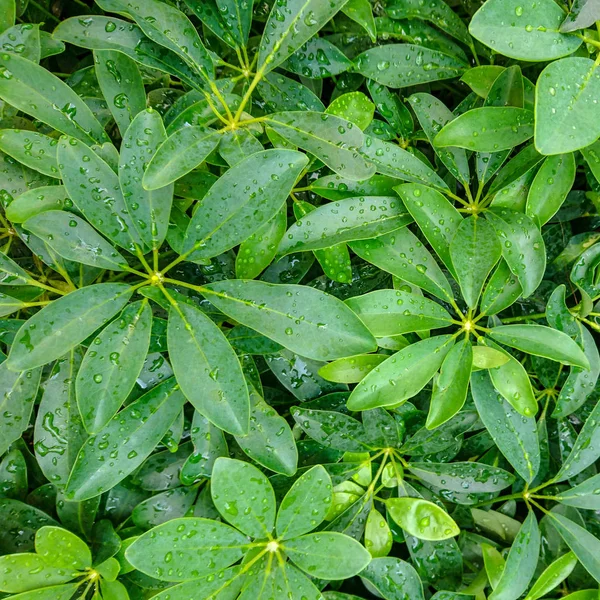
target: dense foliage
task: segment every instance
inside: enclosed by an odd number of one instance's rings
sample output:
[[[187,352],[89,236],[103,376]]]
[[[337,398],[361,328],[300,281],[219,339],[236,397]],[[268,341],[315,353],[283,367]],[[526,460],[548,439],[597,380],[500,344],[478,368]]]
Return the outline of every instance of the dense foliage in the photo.
[[[158,0],[0,0],[0,523],[0,596],[24,600],[209,600],[426,600],[598,599],[600,576],[600,359],[596,339],[600,326],[600,5],[596,0],[454,0]]]

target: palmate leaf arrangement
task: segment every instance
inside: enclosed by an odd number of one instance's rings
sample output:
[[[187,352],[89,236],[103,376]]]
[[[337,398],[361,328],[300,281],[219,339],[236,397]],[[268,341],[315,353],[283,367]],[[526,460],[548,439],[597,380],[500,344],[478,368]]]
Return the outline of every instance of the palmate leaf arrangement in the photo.
[[[2,359],[0,366],[0,596],[23,600],[126,599],[420,600],[598,599],[600,576],[600,477],[595,466],[600,455],[600,358],[594,336],[600,329],[600,26],[600,5],[594,0],[493,0],[447,4],[440,0],[276,0],[272,2],[245,0],[97,0],[97,4],[0,1],[1,220],[0,293]]]

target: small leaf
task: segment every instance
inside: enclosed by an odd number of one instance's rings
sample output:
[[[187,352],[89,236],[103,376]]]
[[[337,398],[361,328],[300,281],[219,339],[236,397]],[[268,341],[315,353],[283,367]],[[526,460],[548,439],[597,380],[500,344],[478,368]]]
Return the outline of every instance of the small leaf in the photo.
[[[52,178],[60,178],[56,155],[56,150],[57,140],[49,136],[37,132],[14,129],[2,129],[0,132],[0,150],[28,167]]]
[[[62,210],[72,205],[72,201],[68,197],[66,190],[63,185],[53,185],[38,187],[27,191],[17,197],[6,209],[6,215],[8,219],[14,223],[22,223],[39,214],[46,211],[57,211]]]
[[[410,563],[394,557],[377,557],[372,560],[365,570],[361,572],[360,576],[370,583],[385,600],[397,600],[399,591],[412,600],[424,600],[423,587],[420,579],[417,573]]]
[[[562,504],[590,510],[597,510],[600,505],[600,493],[596,493],[600,486],[600,475],[595,475],[576,486],[564,491],[558,493],[557,498]]]
[[[535,600],[547,594],[565,580],[571,573],[577,564],[577,559],[574,553],[570,552],[554,560],[544,571],[539,577],[531,588],[526,597],[526,600]]]
[[[387,499],[386,506],[392,519],[409,534],[419,539],[434,541],[447,539],[458,535],[460,531],[453,519],[441,508],[437,504],[418,498],[402,497]]]
[[[386,355],[374,354],[363,354],[352,357],[338,359],[325,365],[319,369],[318,374],[326,380],[341,383],[356,383],[362,380],[364,376],[388,358]]]
[[[480,369],[494,369],[503,365],[509,362],[510,358],[508,354],[487,346],[473,346],[473,367]]]
[[[66,569],[83,571],[92,567],[92,556],[89,548],[81,539],[72,533],[62,528],[51,526],[46,526],[41,528],[36,532],[35,543],[36,553],[44,559],[49,565]]]

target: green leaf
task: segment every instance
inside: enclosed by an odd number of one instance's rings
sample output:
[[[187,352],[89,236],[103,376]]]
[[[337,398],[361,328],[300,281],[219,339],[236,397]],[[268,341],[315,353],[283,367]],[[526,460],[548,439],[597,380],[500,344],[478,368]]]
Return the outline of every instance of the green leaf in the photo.
[[[16,0],[2,0],[2,9],[0,25],[0,32],[3,32],[10,27],[14,26],[16,18]]]
[[[444,328],[452,325],[452,317],[441,305],[423,296],[399,290],[388,290],[382,289],[348,299],[346,303],[359,317],[372,333],[376,337],[392,336],[410,332],[423,331],[438,328]]]
[[[516,302],[521,295],[522,289],[517,277],[512,273],[506,261],[502,258],[485,287],[482,297],[480,307],[483,312],[488,315],[495,315]]]
[[[367,567],[361,572],[360,576],[368,581],[377,591],[381,596],[387,600],[397,600],[399,592],[412,600],[424,600],[423,587],[420,579],[417,573],[410,563],[394,557],[379,557],[373,559]]]
[[[562,9],[552,0],[543,0],[529,4],[516,0],[488,0],[472,18],[468,29],[471,35],[500,54],[520,60],[531,61],[542,61],[551,60],[573,53],[581,44],[581,40],[574,36],[562,34],[559,30],[565,15]]]
[[[52,178],[60,178],[56,155],[56,147],[58,140],[40,133],[15,129],[2,129],[0,132],[0,150],[28,167]]]
[[[123,271],[128,269],[127,261],[115,248],[100,235],[85,221],[74,214],[59,210],[48,210],[29,218],[23,225],[24,229],[36,235],[46,243],[62,257],[68,260],[114,271]]]
[[[349,0],[342,8],[342,12],[348,17],[360,25],[368,34],[372,42],[376,42],[377,38],[377,34],[375,20],[373,14],[371,5],[368,0]]]
[[[379,83],[394,88],[402,88],[456,77],[462,74],[467,67],[466,63],[454,56],[422,46],[411,44],[388,44],[369,49],[358,56],[355,60],[355,68],[358,73]]]
[[[418,287],[443,300],[447,300],[453,297],[452,290],[446,277],[426,247],[409,229],[405,227],[375,239],[351,242],[350,247],[358,256],[380,268]]]
[[[494,387],[507,402],[520,414],[526,417],[531,417],[535,415],[538,409],[530,378],[522,364],[510,354],[494,344],[492,349],[495,349],[503,354],[507,360],[502,364],[494,368],[490,369],[489,374]]]
[[[600,20],[600,9],[596,0],[574,0],[569,13],[561,25],[560,30],[563,34],[586,28],[594,24],[595,21]]]
[[[238,561],[243,555],[243,550],[248,544],[248,538],[230,526],[213,520],[198,518],[177,518],[158,526],[139,537],[125,551],[125,558],[139,571],[160,580],[176,582],[199,578],[219,571]]]
[[[387,500],[386,505],[388,512],[393,520],[409,534],[419,539],[434,541],[447,539],[458,535],[460,531],[453,519],[438,505],[420,498],[400,497]]]
[[[286,211],[283,206],[275,215],[241,243],[237,254],[235,266],[236,278],[243,279],[254,279],[271,263],[277,252],[278,247],[285,233],[287,222]]]
[[[76,378],[81,362],[81,353],[73,349],[65,356],[56,361],[44,388],[35,423],[33,448],[40,468],[49,481],[58,487],[65,487],[77,454],[87,437],[78,408],[75,385]]]
[[[547,594],[565,580],[571,573],[577,564],[577,559],[573,553],[570,552],[558,558],[547,567],[539,577],[531,588],[526,597],[526,600],[535,600]]]
[[[80,582],[74,583],[45,587],[22,593],[11,597],[20,600],[70,600],[73,596],[80,585]],[[109,597],[105,600],[111,600]]]
[[[366,129],[373,120],[375,106],[363,92],[350,92],[340,96],[333,100],[326,110],[326,114],[332,114],[349,121],[355,124],[362,130]]]
[[[600,125],[597,118],[597,109],[594,101],[600,92],[600,72],[597,65],[592,59],[580,57],[569,57],[549,64],[540,74],[536,87],[536,102],[535,145],[539,152],[548,155],[565,153],[583,148],[596,141],[600,135]]]
[[[210,78],[214,76],[214,68],[212,60],[196,29],[186,15],[179,10],[159,0],[145,0],[142,4],[132,0],[98,0],[97,4],[102,8],[110,12],[116,12],[131,16],[150,39],[176,53],[204,78]]]
[[[373,507],[368,515],[365,527],[364,544],[367,549],[373,558],[383,557],[388,555],[392,548],[393,544],[393,537],[389,526],[383,515]]]
[[[137,114],[146,108],[146,95],[142,79],[136,62],[121,52],[110,50],[97,50],[93,52],[95,71],[99,86],[120,132],[122,137]]]
[[[481,548],[484,562],[485,572],[492,588],[495,589],[502,576],[503,570],[504,572],[506,562],[502,554],[494,547],[486,543],[482,543]]]
[[[473,349],[471,343],[465,338],[453,346],[447,354],[442,362],[439,376],[434,381],[426,428],[433,429],[450,420],[463,406],[466,399],[473,361]]]
[[[74,569],[80,571],[88,569],[92,566],[92,557],[91,552],[87,545],[78,537],[65,529],[59,527],[49,526],[45,526],[37,531],[35,539],[35,545],[36,553],[41,557],[50,565],[66,569]]]
[[[6,209],[6,217],[14,223],[22,223],[39,214],[46,211],[56,211],[65,209],[72,206],[72,202],[68,197],[66,190],[63,185],[54,185],[38,187],[27,191],[17,197]]]
[[[549,512],[548,515],[551,519],[551,523],[558,531],[561,536],[580,562],[596,581],[600,581],[600,540],[586,529],[571,520],[560,514],[555,512]]]
[[[546,255],[544,241],[538,229],[530,218],[512,209],[499,208],[486,211],[486,217],[494,228],[501,242],[503,256],[510,269],[518,278],[523,290],[523,297],[529,297],[537,288],[543,277],[546,265]]]
[[[75,291],[52,302],[24,323],[17,333],[6,363],[11,370],[21,371],[43,365],[62,356],[72,348],[84,340],[106,322],[126,304],[132,293],[132,287],[123,283],[105,283],[89,286]]]
[[[309,532],[321,524],[329,511],[332,502],[331,479],[325,468],[321,465],[316,465],[301,475],[294,483],[281,502],[277,515],[276,527],[278,536],[282,540],[295,538]]]
[[[561,207],[574,183],[576,171],[576,163],[573,153],[567,153],[546,158],[531,184],[527,200],[526,214],[541,227],[551,219]]]
[[[125,202],[141,241],[149,248],[158,249],[165,239],[169,225],[169,219],[173,196],[173,186],[169,185],[148,191],[141,186],[146,167],[153,157],[157,149],[166,140],[166,135],[160,114],[151,109],[139,111],[124,134],[120,150],[119,167],[119,180]]]
[[[461,81],[467,84],[472,89],[474,93],[484,99],[486,99],[492,86],[499,76],[501,74],[505,71],[505,67],[498,65],[481,65],[472,68],[465,72],[461,79]]]
[[[149,348],[152,322],[152,312],[147,300],[133,303],[127,306],[120,315],[99,334],[90,345],[76,378],[77,402],[86,430],[90,433],[98,433],[112,419],[132,390],[141,371]]]
[[[480,152],[496,152],[513,148],[533,137],[534,129],[534,116],[532,112],[523,108],[490,106],[470,110],[457,117],[442,128],[433,141],[437,147],[454,146]]]
[[[320,79],[328,77],[336,76],[346,71],[352,66],[352,62],[333,44],[324,38],[320,38],[315,36],[310,39],[294,52],[281,67],[287,71],[313,79]]]
[[[600,505],[600,494],[596,493],[600,486],[600,475],[595,475],[580,484],[564,491],[560,491],[557,495],[557,499],[563,504],[580,508],[592,510],[597,510]]]
[[[287,556],[300,568],[314,577],[330,580],[337,580],[346,579],[355,575],[360,572],[369,564],[371,557],[367,550],[358,542],[349,536],[335,532],[320,532],[309,534],[283,542],[282,547]]]
[[[318,0],[289,0],[285,6],[274,5],[265,26],[263,35],[259,45],[257,70],[263,74],[272,70],[283,62],[295,51],[312,37],[343,7],[347,0],[333,0],[324,4]]]
[[[64,185],[70,198],[90,223],[94,224],[102,233],[117,245],[134,253],[136,244],[141,246],[141,241],[133,223],[133,219],[125,202],[117,175],[109,165],[97,154],[84,144],[73,138],[61,138],[58,145],[58,155],[59,167]]]
[[[330,360],[376,350],[375,339],[354,313],[338,299],[312,288],[293,285],[277,285],[251,280],[229,280],[208,285],[204,289],[211,303],[223,312],[237,321],[261,333],[302,356],[316,360]]]
[[[501,343],[525,352],[567,364],[589,369],[590,365],[585,355],[577,343],[565,333],[545,326],[532,324],[519,324],[517,325],[505,325],[491,328],[488,334],[493,339]]]
[[[531,482],[537,474],[540,462],[540,452],[535,419],[519,415],[494,389],[486,371],[473,372],[471,379],[471,389],[478,413],[486,428],[501,452],[525,481]]]
[[[320,376],[329,381],[344,383],[358,383],[365,375],[387,359],[387,355],[373,354],[363,354],[352,357],[338,359],[321,367],[318,372]]]
[[[273,217],[283,206],[299,174],[306,165],[308,160],[306,156],[293,150],[273,149],[252,154],[230,169],[212,186],[194,214],[187,229],[183,252],[187,254],[193,253],[194,259],[215,257],[245,240]]]
[[[226,521],[248,536],[261,539],[269,536],[274,528],[275,520],[275,497],[272,486],[266,476],[251,464],[236,460],[220,457],[215,462],[211,479],[211,495],[217,509]]]
[[[522,525],[510,549],[502,575],[490,597],[491,600],[508,600],[520,597],[524,593],[535,573],[540,549],[540,533],[535,515],[531,510]]]
[[[299,407],[293,407],[290,412],[292,416],[305,433],[324,446],[347,452],[361,453],[371,449],[370,441],[361,422],[348,415],[334,411],[306,409]]]
[[[489,274],[502,255],[502,249],[493,227],[487,221],[475,216],[470,216],[460,222],[449,248],[451,262],[456,272],[463,296],[468,306],[472,308],[476,307],[484,284]]]
[[[511,473],[499,468],[476,462],[453,462],[451,463],[410,463],[409,468],[414,475],[423,481],[442,489],[458,492],[479,493],[500,491],[511,485],[516,479]]]
[[[364,142],[364,137],[359,127],[348,121],[334,115],[309,111],[295,111],[272,114],[267,117],[266,123],[287,141],[313,154],[338,174],[353,180],[360,180],[367,179],[375,173],[375,167],[358,152]]]
[[[8,369],[7,363],[5,360],[0,366],[0,414],[4,415],[0,423],[0,454],[4,454],[12,443],[19,439],[28,426],[39,386],[41,373],[41,369],[28,370],[22,369],[18,373]]]
[[[42,557],[36,554],[21,553],[9,555],[0,556],[0,591],[17,594],[45,586],[54,586],[58,584],[65,583],[75,578],[79,574],[73,568],[67,569],[60,568],[49,565]]]
[[[16,54],[4,53],[0,57],[0,71],[3,75],[0,79],[0,97],[14,107],[52,127],[87,144],[108,141],[108,138],[102,126],[82,99],[65,83],[44,68]]]
[[[156,600],[187,600],[192,596],[197,600],[212,600],[212,598],[218,598],[224,600],[237,597],[245,580],[240,574],[240,566],[234,566],[217,572],[216,574],[211,574],[175,585],[169,587],[165,590],[152,597]],[[114,600],[127,600],[126,598],[120,599]]]
[[[184,394],[197,410],[218,427],[232,434],[244,434],[248,433],[250,407],[247,387],[239,360],[224,335],[214,322],[199,309],[185,303],[180,303],[171,309],[168,322],[167,341],[171,363],[178,382]]]
[[[600,262],[600,244],[595,244],[583,251],[577,260],[573,265],[570,275],[571,281],[581,288],[591,297],[595,297],[600,292],[600,284],[597,273]],[[581,251],[581,246],[576,248],[577,253]],[[586,242],[582,247],[587,246]]]
[[[400,228],[412,221],[403,204],[394,197],[377,196],[347,198],[341,201],[323,205],[312,211],[310,215],[298,220],[285,234],[277,252],[282,256],[295,252],[327,248],[339,243],[363,239],[370,239]]]
[[[391,143],[366,135],[365,142],[360,151],[375,167],[377,172],[387,176],[416,183],[420,183],[446,192],[449,188],[445,181],[432,169],[416,156],[405,150],[396,144]]]
[[[220,140],[220,134],[212,129],[193,125],[176,130],[158,146],[144,173],[142,183],[144,189],[149,190],[161,189],[184,176],[202,163],[217,146]]]
[[[423,340],[407,347],[393,355],[367,375],[354,389],[348,400],[348,408],[353,411],[369,409],[384,406],[398,405],[415,395],[424,388],[439,368],[452,345],[452,335],[443,335]]]
[[[90,437],[79,453],[68,482],[66,493],[68,499],[80,502],[97,496],[112,488],[142,464],[162,438],[179,413],[185,401],[183,394],[178,389],[175,382],[172,378],[155,387],[140,398],[115,415],[97,434]]]
[[[246,454],[259,464],[275,472],[291,477],[296,472],[298,460],[298,454],[294,437],[290,427],[285,419],[263,400],[254,389],[251,389],[250,398],[250,426],[248,434],[243,436],[236,436],[237,443]]]
[[[600,402],[598,402],[586,420],[568,456],[563,462],[562,466],[554,479],[557,482],[571,479],[595,462],[600,455]]]

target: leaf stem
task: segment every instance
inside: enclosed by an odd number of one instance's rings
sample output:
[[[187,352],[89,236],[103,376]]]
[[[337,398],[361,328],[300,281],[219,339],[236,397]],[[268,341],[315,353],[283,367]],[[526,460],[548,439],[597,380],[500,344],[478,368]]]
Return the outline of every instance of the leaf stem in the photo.
[[[542,319],[546,317],[546,312],[542,313],[537,313],[515,317],[505,318],[501,319],[503,324],[512,323],[516,323],[528,320],[529,319]]]

